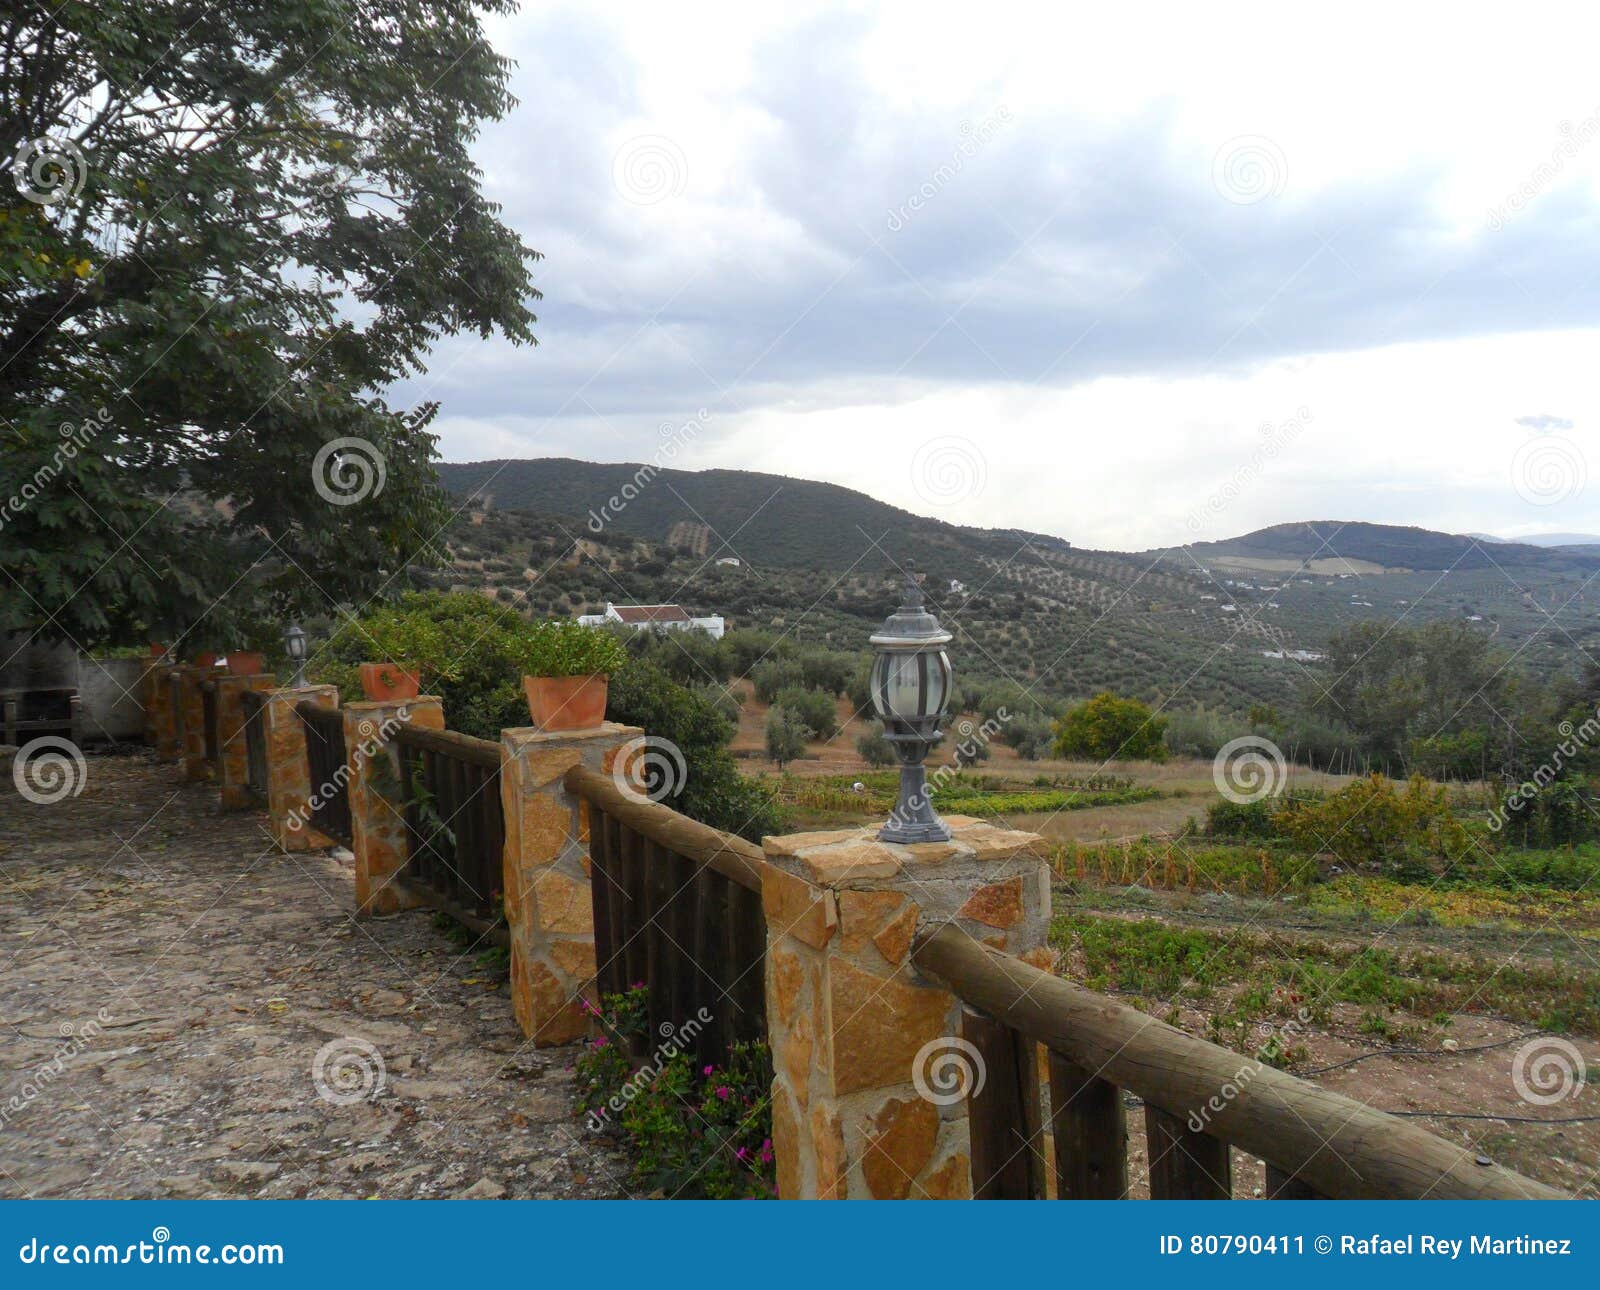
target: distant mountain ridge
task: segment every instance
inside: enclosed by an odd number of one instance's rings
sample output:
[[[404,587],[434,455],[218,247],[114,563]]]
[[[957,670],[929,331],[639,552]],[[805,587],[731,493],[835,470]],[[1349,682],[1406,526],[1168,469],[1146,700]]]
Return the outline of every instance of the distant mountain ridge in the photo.
[[[1186,550],[1196,559],[1231,557],[1262,560],[1348,560],[1395,569],[1430,570],[1471,570],[1534,566],[1547,569],[1600,568],[1600,549],[1581,546],[1542,546],[1529,543],[1483,539],[1472,535],[1448,534],[1417,527],[1328,520],[1274,525],[1229,539],[1191,544]]]

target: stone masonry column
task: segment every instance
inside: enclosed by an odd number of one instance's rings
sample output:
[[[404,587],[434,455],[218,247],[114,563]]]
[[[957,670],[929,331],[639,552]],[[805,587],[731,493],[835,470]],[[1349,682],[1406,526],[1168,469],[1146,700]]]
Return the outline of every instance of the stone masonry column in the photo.
[[[639,729],[608,722],[590,730],[548,733],[535,728],[515,728],[502,731],[501,793],[505,827],[503,897],[511,944],[511,982],[513,1009],[523,1032],[539,1046],[559,1045],[585,1035],[590,1027],[584,1001],[594,1002],[595,953],[587,810],[564,787],[563,776],[579,764],[612,774],[620,750],[644,733]]]
[[[316,685],[269,690],[263,711],[268,759],[268,811],[271,834],[280,849],[287,852],[330,847],[334,842],[310,825],[310,798],[313,790],[309,775],[304,724],[294,709],[303,700],[331,709],[338,707],[338,689],[332,685]]]
[[[954,1068],[974,1066],[961,1041],[960,1000],[914,968],[908,959],[915,935],[951,922],[981,942],[1045,966],[1053,959],[1045,944],[1050,910],[1049,867],[1036,852],[1039,836],[953,815],[951,842],[904,845],[878,843],[873,828],[767,837],[763,904],[768,925],[767,1014],[774,1068],[773,1131],[779,1194],[785,1198],[969,1198],[973,1192],[965,1087],[953,1092],[939,1077]]]
[[[245,809],[252,805],[253,800],[247,787],[248,763],[243,696],[244,692],[271,690],[276,682],[274,676],[265,674],[253,676],[223,676],[217,678],[216,699],[218,738],[218,777],[220,804],[223,810]]]
[[[149,674],[150,681],[146,710],[157,762],[176,762],[179,758],[177,713],[174,706],[171,678],[182,669],[176,666],[158,665]]]
[[[388,745],[403,723],[439,731],[445,727],[441,698],[420,696],[403,700],[357,701],[342,707],[345,751],[350,770],[348,789],[355,863],[355,892],[358,915],[389,914],[418,904],[395,879],[409,859],[409,841],[402,804],[390,796],[398,791],[398,761]]]
[[[182,765],[182,780],[187,781],[202,781],[208,778],[208,766],[205,756],[205,725],[201,682],[219,675],[218,668],[188,665],[175,669],[179,679],[177,695],[179,738],[178,757]]]

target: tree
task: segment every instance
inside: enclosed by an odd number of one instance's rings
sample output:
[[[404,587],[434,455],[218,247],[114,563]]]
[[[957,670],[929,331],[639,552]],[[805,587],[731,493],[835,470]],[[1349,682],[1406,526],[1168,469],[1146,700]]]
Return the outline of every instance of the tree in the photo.
[[[775,705],[783,708],[801,722],[807,729],[810,736],[823,740],[830,739],[837,730],[835,702],[831,695],[797,686],[789,686],[780,691],[775,698]]]
[[[897,760],[892,745],[885,735],[882,722],[874,722],[870,729],[858,736],[856,746],[858,753],[869,766],[880,768],[893,765]]]
[[[434,407],[390,408],[382,391],[421,368],[433,340],[463,329],[532,342],[530,250],[500,222],[467,150],[481,123],[509,111],[508,64],[486,42],[479,18],[512,9],[511,0],[244,0],[226,5],[20,0],[0,13],[0,160],[16,163],[17,190],[0,201],[0,475],[28,483],[28,494],[1,514],[0,629],[24,627],[89,643],[148,631],[196,643],[275,635],[283,616],[369,598],[410,564],[433,560],[447,511],[432,468]]]
[[[1168,753],[1162,740],[1167,719],[1155,716],[1142,701],[1103,692],[1072,708],[1057,721],[1055,728],[1055,750],[1058,756],[1089,758],[1098,760],[1131,759],[1165,760]]]
[[[800,719],[784,707],[776,706],[769,711],[765,732],[766,753],[781,771],[787,763],[804,754],[810,732]]]

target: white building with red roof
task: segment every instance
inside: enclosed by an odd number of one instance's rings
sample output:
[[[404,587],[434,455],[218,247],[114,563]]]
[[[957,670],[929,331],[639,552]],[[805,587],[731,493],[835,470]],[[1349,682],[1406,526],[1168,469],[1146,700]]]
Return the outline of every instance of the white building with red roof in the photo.
[[[725,631],[725,619],[721,616],[695,617],[678,604],[622,605],[607,602],[603,613],[581,615],[576,619],[581,625],[595,627],[617,624],[630,627],[636,630],[703,630],[714,639],[721,639]]]

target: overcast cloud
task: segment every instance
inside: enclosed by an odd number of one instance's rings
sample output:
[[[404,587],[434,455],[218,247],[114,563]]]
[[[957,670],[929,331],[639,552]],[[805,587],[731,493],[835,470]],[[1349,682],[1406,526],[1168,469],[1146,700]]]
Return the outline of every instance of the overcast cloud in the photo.
[[[1035,528],[1089,546],[1146,547],[1307,518],[1364,519],[1506,533],[1600,530],[1600,478],[1590,485],[1600,262],[1600,92],[1591,70],[1597,33],[1572,9],[1460,12],[1448,22],[1391,5],[1304,13],[1285,7],[1107,11],[1101,6],[669,7],[535,5],[493,29],[498,47],[518,61],[514,117],[486,132],[475,151],[506,216],[543,254],[538,349],[464,339],[439,347],[430,373],[400,393],[441,399],[445,458],[567,455],[599,460],[649,460],[667,424],[707,411],[706,429],[674,465],[759,469],[832,480],[955,522]]]

